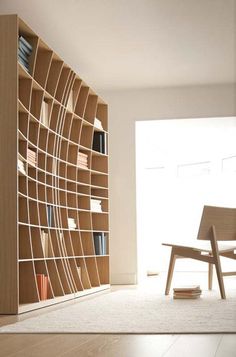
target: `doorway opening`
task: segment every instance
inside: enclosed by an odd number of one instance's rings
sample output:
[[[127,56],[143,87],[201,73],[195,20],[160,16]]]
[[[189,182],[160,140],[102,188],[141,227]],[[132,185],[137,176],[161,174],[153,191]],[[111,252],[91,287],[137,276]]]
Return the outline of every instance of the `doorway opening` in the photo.
[[[139,279],[146,276],[148,272],[161,272],[167,270],[169,261],[170,251],[167,247],[162,246],[162,242],[187,242],[196,240],[202,210],[204,205],[210,205],[230,207],[236,207],[236,191],[235,187],[236,177],[236,118],[232,117],[218,118],[181,119],[142,121],[136,122],[136,176],[137,198],[137,223],[138,271]],[[207,271],[207,265],[193,260],[184,259],[178,261],[175,271]],[[222,263],[224,269],[234,270],[233,261],[225,258]]]

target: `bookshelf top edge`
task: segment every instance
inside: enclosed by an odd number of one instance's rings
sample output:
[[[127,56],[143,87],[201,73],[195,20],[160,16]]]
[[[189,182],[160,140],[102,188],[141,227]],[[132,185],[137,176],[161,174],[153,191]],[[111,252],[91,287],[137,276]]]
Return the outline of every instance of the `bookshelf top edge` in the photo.
[[[107,106],[107,104],[97,93],[90,85],[88,85],[72,67],[72,66],[67,64],[50,45],[35,32],[32,29],[18,14],[0,14],[0,18],[7,17],[15,17],[18,26],[19,32],[29,37],[33,37],[37,38],[40,43],[41,41],[41,43],[45,49],[51,50],[53,53],[54,58],[60,61],[62,61],[64,66],[70,68],[76,74],[76,78],[82,81],[82,85],[87,87],[89,88],[89,92],[93,95],[97,95],[98,97],[98,103]]]

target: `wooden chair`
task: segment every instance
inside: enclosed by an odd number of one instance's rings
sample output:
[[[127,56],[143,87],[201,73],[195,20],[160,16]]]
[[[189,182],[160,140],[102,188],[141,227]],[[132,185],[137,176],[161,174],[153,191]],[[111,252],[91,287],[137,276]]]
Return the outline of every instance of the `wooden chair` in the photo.
[[[210,291],[212,288],[213,265],[215,265],[216,272],[220,290],[221,298],[226,299],[223,276],[236,275],[236,272],[222,272],[220,258],[221,256],[233,259],[236,259],[236,245],[223,245],[217,241],[236,241],[236,208],[228,208],[208,206],[204,206],[199,229],[196,243],[192,246],[164,243],[162,244],[164,245],[172,247],[170,260],[167,279],[165,292],[165,296],[169,294],[171,282],[173,274],[176,258],[190,258],[208,263],[209,264],[208,281],[208,287]]]

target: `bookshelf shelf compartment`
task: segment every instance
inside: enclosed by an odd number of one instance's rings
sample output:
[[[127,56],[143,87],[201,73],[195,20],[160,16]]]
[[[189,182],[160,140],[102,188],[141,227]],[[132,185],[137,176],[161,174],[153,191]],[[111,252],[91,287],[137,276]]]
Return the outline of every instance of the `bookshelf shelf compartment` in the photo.
[[[0,54],[0,70],[4,71],[4,77],[0,84],[0,141],[3,147],[1,158],[2,166],[9,168],[3,172],[0,188],[1,201],[0,208],[0,259],[5,269],[0,271],[0,314],[18,314],[103,290],[109,288],[109,250],[108,237],[109,233],[108,200],[108,129],[107,104],[27,25],[16,15],[1,15],[0,25],[3,30],[0,36],[0,43],[4,56]],[[98,255],[94,245],[94,232],[99,232],[106,237],[106,251]],[[93,149],[94,136],[102,137],[106,145],[106,151],[103,144],[102,151]],[[100,208],[95,213],[93,210],[94,201]],[[9,202],[7,208],[5,202]]]

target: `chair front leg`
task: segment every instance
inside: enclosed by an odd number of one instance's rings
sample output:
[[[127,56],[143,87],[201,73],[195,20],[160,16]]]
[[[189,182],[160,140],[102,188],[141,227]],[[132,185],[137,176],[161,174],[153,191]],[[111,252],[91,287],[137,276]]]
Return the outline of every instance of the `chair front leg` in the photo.
[[[218,249],[215,226],[212,226],[212,236],[210,242],[211,240],[212,251],[214,259],[215,269],[216,267],[216,273],[218,281],[221,297],[222,299],[226,299],[224,284],[222,271],[221,266],[220,258]]]
[[[173,275],[174,268],[175,264],[176,258],[177,257],[174,251],[174,248],[172,247],[171,253],[169,266],[168,271],[167,280],[166,284],[165,295],[168,295],[170,290],[171,283]]]
[[[213,274],[213,264],[209,263],[208,266],[208,290],[212,290]],[[211,255],[210,253],[209,255]]]

